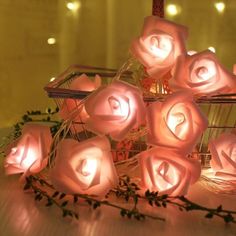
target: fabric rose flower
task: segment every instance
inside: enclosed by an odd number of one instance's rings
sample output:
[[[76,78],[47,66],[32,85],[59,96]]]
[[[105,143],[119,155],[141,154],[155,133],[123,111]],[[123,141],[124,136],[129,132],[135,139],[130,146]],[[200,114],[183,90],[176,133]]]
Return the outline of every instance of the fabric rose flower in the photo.
[[[154,16],[149,16],[145,18],[143,29],[140,37],[134,40],[131,46],[131,51],[134,56],[145,66],[148,74],[156,79],[160,79],[169,71],[170,71],[175,63],[178,56],[184,53],[186,53],[185,42],[187,38],[187,28],[181,25],[176,24],[165,19]]]
[[[216,57],[215,53],[211,52],[210,49],[202,52],[191,55],[180,56],[177,61],[173,76],[169,83],[170,88],[174,91],[175,90],[186,88],[191,90],[195,95],[214,95],[224,93],[231,93],[236,90],[236,75],[229,72],[220,64]]]
[[[95,137],[82,142],[77,141],[72,139],[65,139],[61,141],[58,145],[57,154],[55,161],[55,165],[51,172],[51,179],[54,186],[60,191],[69,194],[77,194],[75,193],[90,194],[100,196],[104,196],[112,187],[116,186],[118,179],[114,165],[112,160],[111,149],[109,141],[106,137]]]
[[[6,174],[12,174],[23,173],[26,175],[33,173],[37,173],[41,171],[47,164],[48,160],[48,156],[50,149],[52,139],[49,127],[37,124],[31,124],[29,123],[24,126],[22,130],[22,135],[15,143],[11,144],[11,148],[8,152],[5,162],[5,168]]]
[[[89,116],[86,122],[85,127],[89,130],[99,135],[105,134],[109,134],[114,140],[120,140],[124,139],[128,132],[132,129],[137,127],[145,122],[145,109],[141,91],[136,87],[132,85],[122,81],[115,81],[108,86],[102,87],[97,90],[88,97],[85,102],[85,109]]]
[[[161,147],[156,147],[145,151],[138,155],[140,165],[141,169],[141,178],[143,187],[152,191],[157,191],[161,194],[166,194],[174,196],[187,194],[189,186],[196,182],[200,178],[201,168],[200,163],[196,160],[185,158],[174,151],[170,149]]]
[[[83,131],[83,125],[80,123],[84,123],[88,117],[88,115],[83,106],[80,99],[64,99],[64,101],[60,109],[59,114],[61,118],[65,120],[70,119],[74,121],[72,131],[80,132]],[[77,78],[72,81],[69,87],[69,89],[73,90],[84,91],[92,91],[97,89],[101,84],[101,80],[100,76],[96,75],[94,81],[90,80],[88,76],[86,74],[82,74]]]
[[[232,177],[236,178],[236,134],[225,133],[220,135],[217,139],[210,141],[209,145],[209,149],[211,154],[211,159],[210,164],[212,168],[216,173],[217,176],[220,176],[227,179],[228,178],[232,178]]]
[[[147,107],[147,120],[149,131],[148,130],[147,142],[152,145],[164,146],[176,149],[184,155],[186,155],[190,153],[196,144],[202,133],[206,129],[208,125],[207,119],[193,100],[191,92],[183,90],[168,96],[164,102],[155,102]]]

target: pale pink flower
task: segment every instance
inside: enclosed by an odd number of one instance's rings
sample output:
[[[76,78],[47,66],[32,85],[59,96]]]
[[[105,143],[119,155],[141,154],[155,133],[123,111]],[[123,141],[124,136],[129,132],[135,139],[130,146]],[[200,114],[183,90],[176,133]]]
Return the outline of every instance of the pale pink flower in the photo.
[[[86,122],[85,127],[89,130],[99,135],[108,134],[115,140],[120,140],[124,139],[130,130],[137,127],[145,122],[145,109],[141,91],[136,87],[132,85],[122,81],[115,81],[107,86],[101,87],[89,96],[89,97],[85,102],[85,109],[89,116]]]
[[[210,141],[209,145],[209,149],[211,154],[211,159],[210,164],[212,168],[216,173],[217,176],[220,176],[227,179],[228,178],[232,178],[232,177],[236,178],[236,134],[231,133],[225,133],[220,135],[217,139]]]
[[[105,137],[95,137],[81,142],[71,139],[65,139],[61,141],[58,145],[57,150],[57,155],[55,161],[55,165],[51,171],[51,180],[54,186],[60,191],[64,193],[71,194],[81,193],[84,194],[96,195],[100,197],[105,195],[111,188],[116,186],[118,179],[115,168],[113,162],[111,153],[111,149],[109,140]]]
[[[196,160],[186,158],[177,153],[173,150],[168,148],[160,147],[155,147],[143,152],[138,155],[139,161],[141,168],[141,173],[142,187],[151,191],[157,191],[161,194],[166,194],[174,196],[187,194],[189,186],[196,182],[200,178],[201,168],[200,163]]]
[[[176,149],[177,150],[184,155],[189,154],[197,143],[203,132],[207,128],[208,124],[207,119],[193,100],[191,92],[184,90],[173,94],[167,97],[165,101],[161,102],[155,102],[147,107],[147,117],[148,131],[147,142],[152,145],[164,146]]]
[[[135,39],[132,44],[131,49],[132,54],[145,66],[148,74],[152,77],[156,79],[162,78],[165,74],[171,70],[175,63],[178,56],[186,53],[185,43],[187,36],[187,28],[181,25],[172,22],[165,19],[154,16],[149,16],[145,18],[145,19],[141,35],[140,37]]]
[[[39,172],[47,166],[48,160],[48,156],[52,139],[49,127],[37,124],[26,124],[23,128],[21,137],[15,142],[10,145],[11,147],[4,163],[6,174],[12,174],[23,173],[26,175]]]
[[[73,132],[80,132],[84,130],[83,125],[84,121],[85,123],[88,118],[88,115],[84,108],[83,104],[81,104],[81,100],[79,99],[64,99],[64,100],[59,112],[60,117],[64,120],[70,119],[74,122],[72,127],[71,130]],[[86,74],[83,74],[73,80],[69,86],[69,89],[79,91],[93,91],[97,89],[101,84],[101,79],[97,74],[93,82]]]
[[[194,95],[215,95],[225,93],[233,93],[236,89],[236,76],[221,65],[216,57],[216,54],[210,51],[211,50],[207,50],[202,52],[191,55],[183,55],[179,57],[174,70],[172,79],[169,82],[170,88],[174,91],[181,89],[190,89]]]

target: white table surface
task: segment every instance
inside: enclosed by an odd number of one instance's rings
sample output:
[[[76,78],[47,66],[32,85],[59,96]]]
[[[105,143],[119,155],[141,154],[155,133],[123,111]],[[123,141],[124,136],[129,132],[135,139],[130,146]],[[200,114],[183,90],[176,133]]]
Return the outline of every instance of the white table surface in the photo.
[[[146,219],[145,221],[139,221],[120,218],[119,211],[103,206],[95,211],[83,206],[79,207],[80,215],[79,221],[69,221],[61,217],[61,212],[55,207],[46,208],[43,204],[34,201],[34,195],[29,193],[24,193],[22,189],[22,185],[18,180],[19,176],[5,176],[1,157],[0,166],[0,236],[37,236],[58,235],[105,236],[107,235],[112,236],[133,236],[131,235],[140,236],[148,235],[187,236],[203,235],[212,236],[236,236],[236,225],[232,224],[226,225],[222,220],[216,219],[207,220],[202,213],[199,212],[191,213],[182,212],[175,208],[168,206],[167,209],[159,208],[152,208],[146,205],[141,206],[145,211],[155,213],[166,218],[165,222]],[[236,210],[236,196],[227,196],[215,194],[207,190],[198,183],[191,188],[187,197],[194,201],[205,205],[209,207],[215,207],[221,204],[226,209]],[[1,137],[4,132],[0,132]]]

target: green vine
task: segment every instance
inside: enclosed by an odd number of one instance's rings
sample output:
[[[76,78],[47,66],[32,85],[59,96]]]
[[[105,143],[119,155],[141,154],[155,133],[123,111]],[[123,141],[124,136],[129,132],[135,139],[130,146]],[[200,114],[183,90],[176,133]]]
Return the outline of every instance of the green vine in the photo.
[[[140,199],[145,200],[151,206],[162,207],[166,208],[168,205],[172,205],[176,207],[181,211],[185,210],[186,211],[200,211],[205,213],[205,218],[211,219],[215,216],[223,219],[227,223],[236,223],[235,217],[236,215],[236,211],[227,210],[223,209],[222,204],[215,208],[209,208],[193,202],[184,196],[168,196],[167,194],[159,195],[158,192],[152,192],[148,190],[146,191],[144,196],[139,195],[136,191],[140,189],[137,184],[131,182],[129,176],[121,176],[119,186],[115,190],[111,190],[116,194],[117,197],[121,197],[128,201],[131,199],[137,204],[139,198]]]
[[[143,220],[148,218],[156,220],[165,221],[164,218],[157,216],[153,216],[140,211],[138,208],[139,201],[146,202],[153,207],[161,207],[165,208],[169,205],[175,206],[181,211],[199,211],[204,212],[206,218],[211,219],[215,216],[221,218],[227,223],[236,223],[235,217],[236,211],[225,210],[221,205],[215,208],[209,208],[196,203],[183,196],[179,196],[173,197],[166,194],[160,195],[156,192],[146,191],[144,196],[137,193],[140,189],[138,185],[132,182],[128,176],[121,176],[118,186],[110,191],[106,196],[108,200],[110,194],[114,194],[118,198],[122,198],[127,202],[132,201],[133,205],[130,209],[121,206],[107,200],[100,200],[96,196],[83,194],[79,194],[71,195],[59,192],[53,186],[40,176],[32,175],[26,178],[26,183],[23,190],[32,189],[35,195],[35,200],[40,202],[43,198],[48,202],[44,205],[48,207],[54,205],[60,209],[63,217],[70,217],[79,220],[79,213],[68,208],[69,203],[76,204],[80,199],[87,203],[94,210],[103,205],[111,207],[119,210],[122,217],[132,218],[138,220]]]
[[[133,218],[137,220],[142,220],[146,218],[150,218],[156,220],[165,221],[165,219],[157,216],[148,215],[148,214],[140,212],[137,207],[136,202],[131,209],[123,207],[114,203],[110,202],[106,200],[100,200],[94,196],[90,195],[82,194],[69,195],[55,190],[54,187],[41,177],[32,175],[26,178],[26,182],[23,190],[28,190],[30,189],[34,191],[36,201],[40,201],[43,199],[47,200],[46,206],[48,207],[54,205],[58,207],[61,210],[63,218],[67,216],[72,218],[79,219],[79,213],[66,207],[69,202],[76,204],[80,198],[93,208],[91,209],[96,209],[102,205],[108,206],[119,210],[122,217]],[[50,195],[50,191],[52,194]],[[63,199],[67,198],[67,200]]]
[[[3,141],[0,146],[0,155],[4,154],[4,149],[7,145],[21,136],[21,132],[23,127],[25,124],[30,122],[51,123],[50,129],[53,136],[54,136],[60,127],[62,123],[62,122],[55,119],[53,119],[54,115],[58,113],[59,109],[57,106],[54,110],[50,108],[47,108],[45,112],[38,110],[27,111],[23,116],[22,114],[21,120],[13,125],[13,130],[8,136],[4,137]]]

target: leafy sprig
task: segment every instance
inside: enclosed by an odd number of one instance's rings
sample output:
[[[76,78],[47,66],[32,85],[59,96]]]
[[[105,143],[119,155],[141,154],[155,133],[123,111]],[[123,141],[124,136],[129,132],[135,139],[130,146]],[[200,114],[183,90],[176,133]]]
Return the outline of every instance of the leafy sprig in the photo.
[[[59,109],[57,106],[54,110],[50,108],[47,108],[45,112],[38,110],[27,111],[23,116],[22,114],[21,120],[14,124],[13,126],[13,130],[8,136],[4,137],[3,141],[0,145],[0,155],[4,154],[4,150],[7,145],[21,136],[22,132],[22,129],[25,124],[29,122],[37,122],[44,123],[42,122],[51,123],[53,124],[50,127],[51,132],[53,137],[60,127],[62,123],[62,122],[52,118],[57,112],[58,114]]]
[[[47,201],[46,206],[56,205],[62,212],[62,216],[65,217],[67,216],[78,219],[79,213],[66,207],[70,201],[72,203],[77,203],[79,199],[80,199],[87,203],[94,210],[103,205],[114,208],[120,211],[120,214],[122,217],[133,218],[137,220],[142,220],[146,218],[149,218],[162,221],[165,221],[165,219],[157,216],[149,215],[145,213],[139,211],[137,207],[137,202],[131,209],[123,207],[114,203],[110,202],[107,200],[99,200],[96,196],[84,194],[79,193],[74,195],[69,195],[55,190],[53,186],[41,177],[32,175],[26,178],[26,183],[23,190],[32,189],[35,194],[35,200],[39,201],[45,198]],[[65,198],[70,200],[61,201]],[[50,196],[49,192],[53,192]]]
[[[127,176],[121,176],[120,179],[120,184],[116,189],[112,190],[116,195],[118,197],[123,197],[127,201],[132,198],[137,205],[138,199],[145,200],[151,206],[162,207],[166,208],[168,205],[172,205],[176,207],[181,211],[185,210],[186,211],[200,211],[205,213],[205,218],[211,219],[214,217],[218,217],[222,219],[227,223],[236,223],[235,215],[236,217],[236,211],[234,211],[223,209],[222,204],[215,208],[206,207],[189,200],[189,199],[184,196],[168,196],[167,194],[161,195],[157,192],[147,190],[144,196],[139,195],[137,192],[139,190],[139,186],[135,183],[131,182],[130,178]]]
[[[79,199],[87,203],[94,210],[103,205],[111,207],[119,210],[122,217],[132,218],[138,220],[142,220],[147,218],[164,221],[165,219],[157,216],[153,216],[139,211],[138,206],[139,201],[146,202],[153,207],[161,207],[165,208],[169,205],[175,206],[181,211],[200,211],[205,213],[205,217],[209,219],[216,217],[223,219],[227,223],[236,223],[235,217],[236,211],[234,211],[223,209],[222,205],[215,208],[209,208],[196,203],[183,196],[170,196],[166,194],[161,195],[157,192],[147,190],[144,195],[141,195],[137,192],[140,190],[139,186],[135,183],[127,176],[120,176],[119,185],[114,189],[112,189],[106,197],[106,200],[99,200],[96,196],[83,194],[68,195],[55,190],[54,187],[43,178],[39,176],[32,176],[32,175],[26,178],[26,183],[24,189],[32,189],[35,194],[35,200],[39,201],[45,198],[47,201],[46,206],[56,205],[62,212],[63,217],[68,216],[79,220],[79,213],[68,208],[69,203],[77,203]],[[116,204],[107,200],[110,194],[115,194],[116,197],[124,199],[127,202],[133,202],[133,205],[131,209]],[[53,192],[50,195],[49,192]]]

